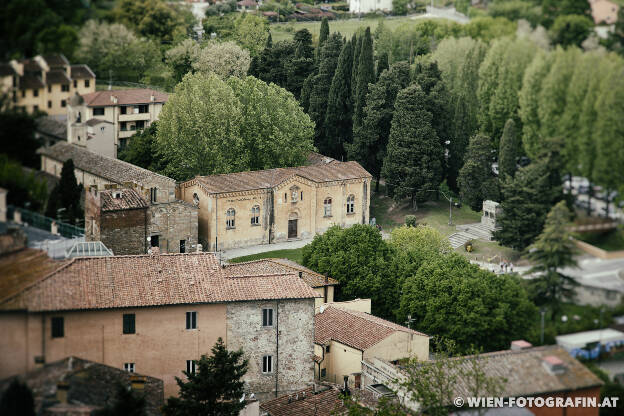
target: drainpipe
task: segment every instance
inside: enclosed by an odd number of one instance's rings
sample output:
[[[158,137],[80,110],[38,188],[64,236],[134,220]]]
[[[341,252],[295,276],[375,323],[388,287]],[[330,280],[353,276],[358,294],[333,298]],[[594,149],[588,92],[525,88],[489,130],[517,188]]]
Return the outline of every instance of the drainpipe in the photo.
[[[215,247],[214,251],[217,252],[218,250],[218,194],[216,194],[215,197]]]
[[[277,300],[276,303],[276,349],[275,372],[275,396],[277,399],[278,395],[278,387],[279,357],[279,300]]]

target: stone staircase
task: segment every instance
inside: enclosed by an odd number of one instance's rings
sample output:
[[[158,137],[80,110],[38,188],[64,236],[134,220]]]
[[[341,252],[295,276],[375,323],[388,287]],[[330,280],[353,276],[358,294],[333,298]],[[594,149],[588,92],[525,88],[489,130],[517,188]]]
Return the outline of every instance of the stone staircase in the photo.
[[[455,228],[459,231],[452,234],[449,237],[450,244],[453,249],[460,247],[469,241],[479,239],[488,241],[492,241],[492,234],[489,228],[481,223],[475,223],[471,224],[459,225]]]

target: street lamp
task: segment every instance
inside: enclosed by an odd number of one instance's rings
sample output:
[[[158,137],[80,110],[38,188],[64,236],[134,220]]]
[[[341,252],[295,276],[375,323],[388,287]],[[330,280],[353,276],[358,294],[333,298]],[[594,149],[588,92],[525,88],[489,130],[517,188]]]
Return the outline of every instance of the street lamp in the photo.
[[[447,196],[443,191],[439,190],[427,190],[425,191],[434,192],[438,192],[442,194],[449,202],[449,220],[448,225],[451,226],[453,225],[452,220],[452,196]]]
[[[541,319],[541,325],[540,340],[540,344],[543,345],[544,343],[544,318],[546,311],[545,307],[540,309]]]

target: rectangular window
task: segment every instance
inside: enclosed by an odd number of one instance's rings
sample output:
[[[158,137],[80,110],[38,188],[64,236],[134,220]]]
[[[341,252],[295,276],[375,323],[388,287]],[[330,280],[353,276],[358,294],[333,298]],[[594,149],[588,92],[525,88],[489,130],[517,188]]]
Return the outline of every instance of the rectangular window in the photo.
[[[148,113],[149,107],[149,105],[139,105],[138,108],[138,112],[141,113]]]
[[[272,373],[273,371],[273,365],[272,358],[274,358],[270,355],[267,355],[262,357],[262,372],[265,373]]]
[[[180,240],[180,253],[185,253],[185,242],[187,241],[183,240]]]
[[[135,314],[123,314],[123,334],[135,334]]]
[[[124,370],[128,372],[133,373],[135,372],[135,363],[124,363]]]
[[[63,84],[61,87],[61,91],[64,92],[69,92],[70,86],[67,84]]]
[[[140,120],[135,122],[136,129],[144,129],[145,127],[145,122],[144,120]]]
[[[121,106],[120,109],[120,113],[124,115],[126,114],[126,106]]]
[[[52,87],[50,84],[48,87],[48,93],[51,93],[52,91]]]
[[[33,95],[34,97],[38,97],[39,96],[39,92],[38,89],[34,89],[33,91]]]
[[[93,115],[96,116],[104,116],[105,111],[104,107],[96,107],[94,108],[93,109]]]
[[[33,111],[35,112],[38,111],[39,107],[38,109],[38,105],[34,105],[33,107]]]
[[[187,360],[186,363],[186,372],[189,374],[195,374],[196,368],[196,364],[195,360]]]
[[[61,107],[64,107],[62,108],[66,107],[66,100],[61,100]]]
[[[74,88],[77,88],[77,80],[74,80],[73,83]]]
[[[127,122],[121,122],[120,125],[120,130],[123,131],[127,131]]]
[[[151,247],[159,247],[159,235],[152,235],[150,238]]]
[[[51,334],[52,338],[57,338],[64,337],[64,318],[62,317],[53,317],[51,320]]]
[[[25,98],[26,94],[26,90],[21,90],[22,99],[23,98]]]
[[[48,101],[47,104],[48,108],[52,108],[52,101]]]
[[[262,309],[262,326],[266,327],[269,326],[273,326],[273,309],[269,308],[266,308]]]
[[[153,203],[157,202],[157,188],[150,188],[150,201]]]
[[[186,312],[186,328],[187,330],[192,329],[197,329],[197,312],[192,311],[194,312]]]
[[[326,377],[326,368],[322,368],[324,369],[321,369],[321,377],[324,377],[322,378]]]
[[[87,89],[90,85],[90,79],[89,81],[88,79],[84,81],[84,85]]]
[[[119,141],[119,150],[122,150],[126,148],[128,139],[126,138],[120,138]]]
[[[325,347],[326,353],[330,353],[330,346],[327,346]]]

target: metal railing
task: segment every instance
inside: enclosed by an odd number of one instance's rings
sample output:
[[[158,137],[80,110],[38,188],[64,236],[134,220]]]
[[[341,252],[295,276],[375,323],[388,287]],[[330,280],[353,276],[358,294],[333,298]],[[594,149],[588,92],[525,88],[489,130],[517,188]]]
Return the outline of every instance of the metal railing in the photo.
[[[53,233],[57,233],[62,236],[68,238],[72,238],[80,236],[84,236],[84,228],[79,227],[50,218],[36,212],[27,209],[10,205],[8,207],[8,218],[14,219],[12,221],[23,223],[36,228]],[[19,213],[19,220],[15,218],[18,211]]]

